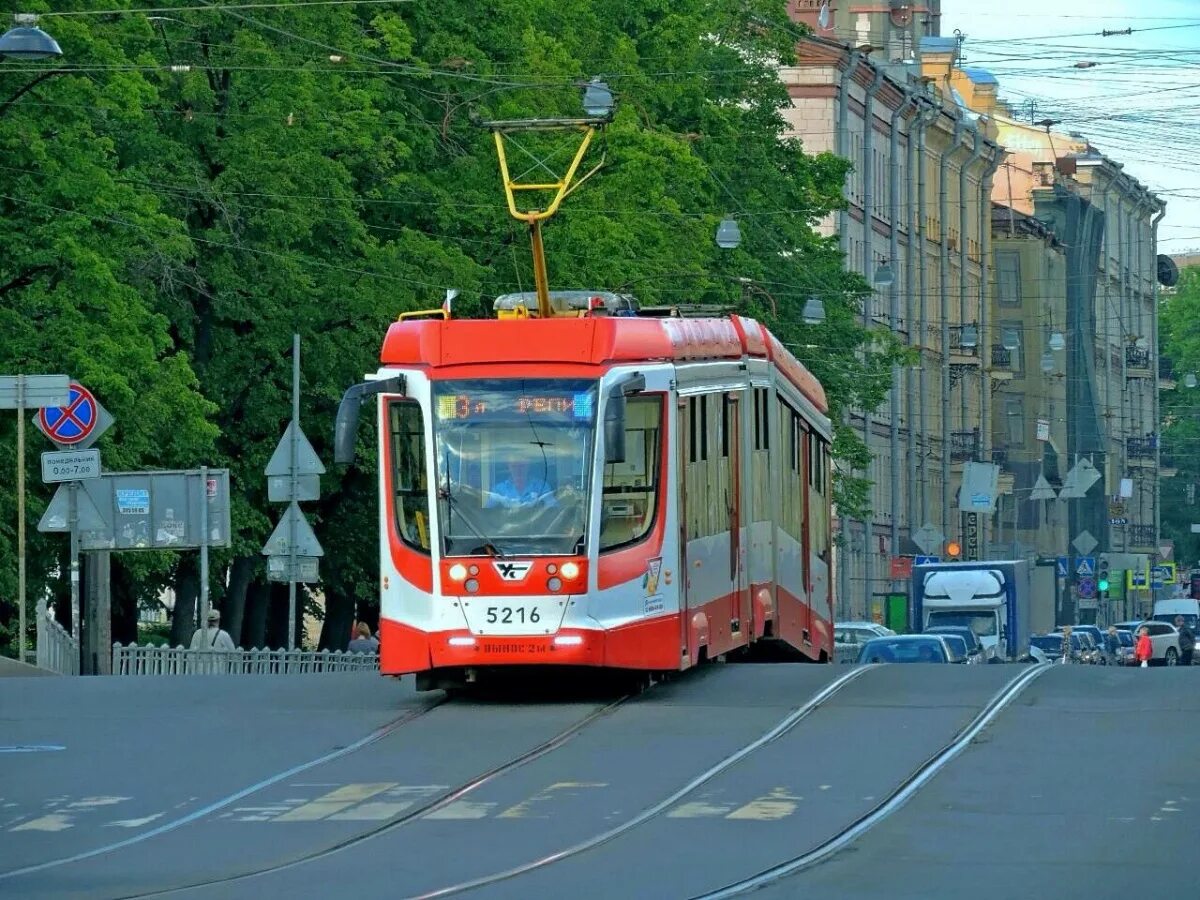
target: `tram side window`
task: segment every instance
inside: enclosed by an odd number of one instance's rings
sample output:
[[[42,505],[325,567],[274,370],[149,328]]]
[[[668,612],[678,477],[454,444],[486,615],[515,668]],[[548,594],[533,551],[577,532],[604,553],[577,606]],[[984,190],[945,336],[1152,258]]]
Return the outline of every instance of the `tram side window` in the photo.
[[[828,445],[817,435],[810,433],[808,437],[810,466],[809,477],[811,530],[812,548],[814,553],[827,560],[831,545],[830,496],[830,463],[831,459]]]
[[[785,401],[779,400],[779,410],[783,445],[787,455],[787,465],[782,467],[782,486],[780,502],[780,519],[779,524],[783,531],[799,542],[803,542],[804,514],[804,493],[807,474],[804,464],[804,442],[806,434],[799,414]]]
[[[410,546],[428,554],[430,546],[428,526],[429,521],[427,473],[423,416],[420,406],[413,401],[393,401],[389,408],[389,426],[390,434],[394,515],[397,529],[403,541]]]
[[[600,549],[605,551],[628,545],[643,539],[653,526],[658,509],[663,403],[662,396],[646,395],[629,399],[626,408],[626,457],[624,462],[605,464],[602,491]]]

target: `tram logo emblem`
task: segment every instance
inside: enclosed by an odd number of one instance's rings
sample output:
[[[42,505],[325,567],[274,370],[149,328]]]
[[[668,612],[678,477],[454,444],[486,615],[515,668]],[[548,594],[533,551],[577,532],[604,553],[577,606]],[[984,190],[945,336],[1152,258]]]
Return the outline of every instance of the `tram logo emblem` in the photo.
[[[499,561],[493,563],[494,568],[502,580],[510,582],[522,581],[526,576],[532,566],[532,562],[521,562]]]
[[[646,596],[655,596],[658,592],[660,575],[662,567],[662,557],[648,560],[646,572],[643,579],[643,584]]]

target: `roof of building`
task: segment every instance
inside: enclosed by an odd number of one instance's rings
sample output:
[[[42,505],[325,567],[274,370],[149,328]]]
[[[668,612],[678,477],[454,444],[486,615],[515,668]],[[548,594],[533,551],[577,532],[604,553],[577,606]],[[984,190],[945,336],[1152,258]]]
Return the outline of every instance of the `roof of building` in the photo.
[[[992,73],[985,69],[978,67],[965,67],[961,69],[975,85],[999,85],[998,79]]]

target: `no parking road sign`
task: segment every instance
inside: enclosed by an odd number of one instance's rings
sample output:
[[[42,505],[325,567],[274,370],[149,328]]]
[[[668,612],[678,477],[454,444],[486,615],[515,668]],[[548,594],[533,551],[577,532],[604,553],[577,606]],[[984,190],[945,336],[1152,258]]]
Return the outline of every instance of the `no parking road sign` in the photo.
[[[41,408],[33,423],[54,443],[62,449],[85,449],[95,442],[112,424],[112,418],[88,389],[74,380],[69,386],[69,396],[66,406]]]

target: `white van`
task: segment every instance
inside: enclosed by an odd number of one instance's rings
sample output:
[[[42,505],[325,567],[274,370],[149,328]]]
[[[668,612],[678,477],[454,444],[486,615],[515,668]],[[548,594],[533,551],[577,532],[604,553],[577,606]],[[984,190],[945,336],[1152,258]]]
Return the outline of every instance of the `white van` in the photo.
[[[1174,624],[1176,616],[1183,616],[1188,627],[1195,632],[1200,624],[1200,600],[1185,598],[1161,600],[1154,603],[1152,619],[1156,621]]]

